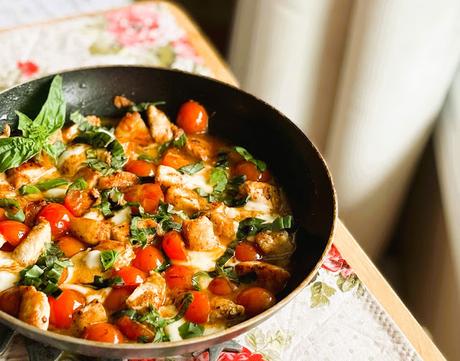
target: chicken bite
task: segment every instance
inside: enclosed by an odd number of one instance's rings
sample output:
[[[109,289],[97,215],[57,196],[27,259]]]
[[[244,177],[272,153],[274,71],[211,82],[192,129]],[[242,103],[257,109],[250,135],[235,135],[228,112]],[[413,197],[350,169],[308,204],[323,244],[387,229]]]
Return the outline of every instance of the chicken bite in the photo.
[[[102,190],[107,189],[114,188],[118,188],[123,189],[135,185],[139,183],[139,178],[134,174],[129,172],[122,171],[106,176],[100,177],[98,181],[98,188]]]
[[[245,311],[245,306],[239,305],[228,299],[221,297],[214,297],[211,301],[211,311],[209,319],[211,323],[221,320],[229,321],[233,321],[243,316]]]
[[[157,309],[164,304],[166,297],[166,284],[165,280],[162,276],[155,272],[153,272],[147,280],[142,284],[137,287],[133,292],[126,300],[126,305],[131,308],[136,310],[140,310],[144,311],[153,306]]]
[[[109,240],[111,232],[111,226],[107,222],[86,218],[80,218],[72,217],[70,223],[70,227],[72,234],[82,241],[86,243],[91,245],[95,245],[99,243],[104,240]]]
[[[206,216],[202,216],[195,219],[185,220],[183,224],[183,232],[188,248],[195,251],[205,251],[213,249],[219,246],[220,242],[214,233],[213,224]]]
[[[168,203],[172,204],[175,208],[180,209],[190,215],[205,208],[207,204],[206,200],[198,195],[195,191],[178,186],[172,186],[167,189],[165,200]]]
[[[49,326],[50,311],[50,307],[47,296],[45,293],[38,291],[32,286],[21,286],[22,299],[19,310],[19,319],[42,330],[47,330]]]
[[[169,120],[167,116],[163,112],[153,105],[149,105],[147,109],[147,118],[150,129],[150,133],[154,141],[158,143],[162,144],[169,141],[173,138],[173,130],[175,127]]]
[[[77,310],[73,315],[71,330],[74,335],[78,336],[83,333],[88,326],[98,323],[103,322],[107,322],[108,318],[104,307],[102,303],[97,300],[95,300]]]
[[[254,273],[257,278],[257,284],[272,291],[275,294],[281,291],[285,287],[287,282],[290,277],[290,273],[284,269],[280,267],[264,262],[255,261],[247,261],[238,263],[235,267],[235,270],[238,276],[242,276],[250,273]]]
[[[26,237],[14,250],[12,254],[13,258],[21,265],[25,267],[36,263],[38,259],[45,249],[47,243],[51,242],[51,227],[49,223],[44,219],[40,219],[37,225],[34,227],[32,229]]]

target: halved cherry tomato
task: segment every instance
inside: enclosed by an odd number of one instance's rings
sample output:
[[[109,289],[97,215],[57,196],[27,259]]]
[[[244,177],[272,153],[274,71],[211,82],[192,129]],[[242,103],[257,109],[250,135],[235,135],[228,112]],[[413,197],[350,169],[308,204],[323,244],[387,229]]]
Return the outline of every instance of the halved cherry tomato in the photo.
[[[216,295],[224,296],[227,295],[231,294],[236,288],[236,286],[230,282],[227,278],[223,277],[217,277],[212,280],[208,286],[209,291]]]
[[[121,277],[124,283],[124,286],[136,286],[144,282],[146,276],[145,272],[142,271],[137,268],[131,266],[127,266],[115,271],[114,272],[114,276],[118,276]]]
[[[22,290],[18,287],[14,287],[7,289],[0,293],[0,310],[1,310],[13,316],[17,317],[19,314],[20,306],[22,299]]]
[[[67,231],[70,227],[70,221],[71,215],[68,209],[64,206],[58,203],[50,203],[43,207],[38,214],[38,218],[44,218],[50,223],[52,234],[55,238],[58,237]]]
[[[149,245],[143,248],[139,248],[136,252],[136,256],[132,264],[139,269],[147,273],[156,269],[162,265],[165,259],[163,255],[159,249],[153,246]]]
[[[183,239],[180,233],[176,231],[168,231],[164,236],[162,242],[162,247],[167,256],[171,259],[176,260],[186,260],[187,256],[185,248]]]
[[[193,298],[192,302],[187,309],[184,316],[188,321],[196,323],[203,323],[207,322],[211,309],[209,299],[206,293],[199,291],[192,291]]]
[[[91,207],[95,200],[90,196],[90,193],[86,190],[79,190],[75,189],[73,190],[69,190],[66,195],[64,199],[64,204],[67,209],[75,216],[79,217],[86,213]]]
[[[208,125],[208,115],[205,109],[202,105],[195,101],[190,100],[181,105],[179,110],[176,123],[180,127],[188,134],[203,133],[207,131]]]
[[[128,189],[125,194],[125,199],[129,202],[139,202],[144,209],[148,213],[155,213],[158,207],[159,203],[164,201],[164,195],[159,184],[153,183],[145,183],[147,184],[137,185],[133,186]]]
[[[137,341],[141,339],[145,342],[152,342],[155,337],[155,332],[146,326],[129,318],[128,316],[121,316],[116,322],[116,324],[120,330],[128,339]]]
[[[254,163],[247,161],[242,161],[236,165],[232,173],[236,176],[242,175],[246,176],[246,179],[252,181],[259,181],[266,182],[270,180],[270,175],[268,171],[261,172]]]
[[[104,322],[98,323],[90,325],[86,328],[82,336],[85,339],[102,342],[117,344],[123,342],[123,335],[117,327],[109,323]]]
[[[174,148],[170,148],[172,149],[167,150],[163,157],[161,161],[161,165],[163,165],[171,167],[177,169],[194,162],[193,158],[187,156],[182,154],[180,151]]]
[[[130,296],[133,291],[133,287],[122,287],[120,288],[113,288],[107,296],[104,302],[105,308],[111,312],[115,312],[126,308],[125,300]]]
[[[71,326],[73,313],[85,304],[85,297],[77,291],[71,290],[63,290],[61,294],[56,298],[49,296],[48,299],[50,306],[50,323],[54,326],[58,328],[68,328]]]
[[[26,236],[29,231],[30,230],[28,226],[22,223],[16,221],[10,220],[6,220],[4,221],[0,221],[0,233],[11,246],[17,246]]]
[[[167,285],[170,289],[174,289],[185,290],[192,289],[192,279],[194,272],[192,269],[186,266],[176,265],[171,265],[165,272],[165,278]]]
[[[242,261],[254,261],[260,259],[261,257],[256,248],[252,245],[248,243],[242,243],[238,244],[235,250],[235,256],[237,260]]]
[[[81,251],[85,250],[87,247],[84,243],[73,237],[69,236],[64,236],[58,239],[57,244],[60,249],[61,249],[65,256],[69,258]]]
[[[237,304],[239,304],[245,307],[245,311],[247,315],[252,316],[256,315],[264,311],[272,306],[275,302],[275,297],[271,292],[266,289],[259,287],[251,287],[245,289],[239,293],[236,299]]]
[[[136,174],[139,177],[150,177],[154,176],[155,172],[155,166],[153,163],[145,161],[146,160],[131,160],[125,165],[124,169],[129,172]]]

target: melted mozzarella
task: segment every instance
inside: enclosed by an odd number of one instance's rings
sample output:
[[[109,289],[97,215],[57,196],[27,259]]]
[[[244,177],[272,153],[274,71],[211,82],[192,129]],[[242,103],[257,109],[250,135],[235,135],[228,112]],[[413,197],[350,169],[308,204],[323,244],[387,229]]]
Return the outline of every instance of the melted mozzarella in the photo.
[[[263,202],[258,202],[251,200],[249,200],[244,207],[245,210],[254,211],[265,213],[270,213],[271,209],[271,207],[267,204]]]
[[[76,144],[78,145],[74,145],[67,147],[67,148],[60,156],[58,160],[58,166],[60,169],[66,160],[70,159],[70,157],[86,155],[86,150],[90,148],[88,145],[84,144]]]
[[[169,337],[170,341],[178,341],[182,340],[182,336],[181,338],[178,328],[187,321],[183,318],[180,319],[170,324],[165,327],[165,331],[166,333]]]
[[[218,258],[225,252],[225,248],[220,248],[215,250],[204,252],[206,251],[193,251],[189,250],[187,254],[188,254],[188,259],[185,261],[175,261],[174,263],[179,265],[190,266],[201,270],[208,271],[215,269],[215,263]]]
[[[131,211],[129,207],[126,207],[121,210],[114,212],[114,216],[110,219],[113,224],[118,225],[128,222],[128,224],[131,220]]]
[[[5,271],[0,271],[0,291],[2,291],[12,287],[19,281],[19,277],[18,273],[13,273]]]
[[[104,288],[99,290],[95,290],[88,287],[83,286],[74,284],[65,284],[61,285],[61,289],[66,289],[73,290],[85,296],[87,304],[95,300],[99,301],[100,303],[104,302],[111,290],[110,288]]]
[[[210,193],[213,191],[213,187],[208,184],[207,181],[207,177],[206,177],[209,172],[210,171],[206,168],[192,175],[184,175],[183,180],[184,182],[184,186],[189,189],[193,189],[200,188],[204,190],[205,192]]]
[[[85,258],[85,262],[87,267],[91,269],[100,269],[102,268],[102,264],[100,258],[101,252],[98,250],[93,250],[89,251]]]
[[[94,209],[84,214],[83,217],[84,218],[96,220],[104,220],[104,217],[100,210],[96,209]]]
[[[43,193],[44,197],[49,198],[64,198],[66,194],[67,188],[67,186],[63,187],[62,187],[50,189]]]
[[[218,323],[220,324],[205,325],[203,335],[207,335],[216,333],[225,329],[226,328],[224,323]]]

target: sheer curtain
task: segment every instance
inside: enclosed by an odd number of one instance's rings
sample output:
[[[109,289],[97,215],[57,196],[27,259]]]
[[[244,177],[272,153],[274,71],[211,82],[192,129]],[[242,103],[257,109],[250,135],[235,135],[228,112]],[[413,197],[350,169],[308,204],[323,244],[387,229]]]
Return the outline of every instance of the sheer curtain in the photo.
[[[431,132],[460,61],[460,1],[456,0],[320,0],[240,0],[237,9],[230,54],[230,62],[244,89],[256,94],[285,112],[317,145],[325,154],[332,171],[338,192],[340,216],[372,258],[381,253],[390,234],[416,164]]]

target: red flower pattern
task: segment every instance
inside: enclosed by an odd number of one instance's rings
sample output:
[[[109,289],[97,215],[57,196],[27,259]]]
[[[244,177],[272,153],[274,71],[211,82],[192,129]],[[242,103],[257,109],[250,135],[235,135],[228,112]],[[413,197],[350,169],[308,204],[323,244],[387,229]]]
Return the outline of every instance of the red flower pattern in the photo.
[[[332,272],[336,272],[341,271],[341,275],[346,278],[353,274],[354,272],[343,258],[337,249],[334,245],[332,245],[329,252],[324,261],[321,267]]]
[[[261,354],[253,353],[247,348],[243,347],[242,351],[237,353],[235,352],[222,352],[219,357],[218,361],[266,361]],[[193,361],[205,361],[209,361],[209,356],[208,352],[204,352],[193,359]],[[150,359],[132,359],[129,361],[159,361],[163,359],[159,359],[152,358]],[[191,359],[186,360],[192,361]]]
[[[27,77],[31,77],[32,76],[38,72],[39,68],[37,64],[31,61],[27,60],[28,61],[18,61],[17,63],[17,67],[20,71],[22,75],[23,76]]]

